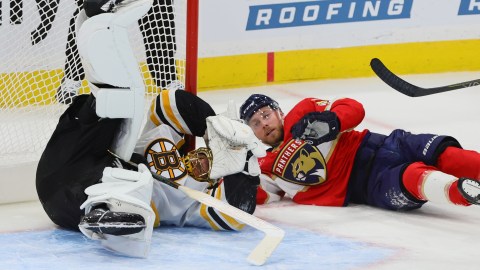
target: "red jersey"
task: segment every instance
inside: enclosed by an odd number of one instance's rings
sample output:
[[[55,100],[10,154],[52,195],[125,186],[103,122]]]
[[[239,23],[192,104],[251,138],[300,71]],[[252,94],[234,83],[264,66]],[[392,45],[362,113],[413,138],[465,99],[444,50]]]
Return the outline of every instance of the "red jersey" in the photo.
[[[306,98],[297,104],[284,118],[284,138],[282,144],[268,152],[266,157],[259,159],[260,166],[262,171],[261,182],[257,196],[257,203],[262,204],[279,200],[286,194],[296,203],[327,206],[343,206],[347,190],[348,182],[353,165],[356,152],[367,131],[358,132],[352,130],[363,120],[365,113],[362,104],[352,99],[344,98],[333,102],[314,98]],[[340,123],[340,134],[335,140],[317,145],[311,145],[301,140],[294,140],[290,131],[293,125],[299,121],[306,114],[312,112],[329,110],[336,113]]]

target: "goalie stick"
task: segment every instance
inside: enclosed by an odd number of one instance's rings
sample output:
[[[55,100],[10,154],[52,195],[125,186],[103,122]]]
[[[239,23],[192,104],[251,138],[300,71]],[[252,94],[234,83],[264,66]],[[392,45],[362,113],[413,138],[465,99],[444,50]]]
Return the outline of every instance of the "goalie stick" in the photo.
[[[429,88],[424,88],[416,86],[402,79],[389,70],[379,59],[373,58],[370,63],[372,69],[378,77],[391,87],[401,93],[408,96],[413,97],[417,97],[430,95],[454,90],[464,88],[476,86],[480,85],[480,79],[473,80],[454,84],[437,87]]]
[[[263,265],[280,243],[283,240],[285,232],[281,229],[261,219],[256,217],[211,196],[207,194],[179,184],[165,177],[152,173],[153,178],[171,187],[178,189],[191,198],[210,207],[212,207],[231,217],[241,221],[246,224],[265,233],[264,237],[261,241],[251,252],[247,258],[249,262],[255,265]],[[131,161],[126,161],[122,159],[116,154],[110,151],[107,151],[113,156],[135,167],[139,165]]]

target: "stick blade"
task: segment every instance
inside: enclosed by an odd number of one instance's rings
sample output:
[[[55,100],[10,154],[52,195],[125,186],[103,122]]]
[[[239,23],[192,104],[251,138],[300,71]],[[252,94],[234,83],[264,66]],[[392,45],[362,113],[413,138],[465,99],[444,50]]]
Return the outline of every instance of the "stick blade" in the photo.
[[[247,261],[254,265],[260,266],[264,264],[278,246],[283,239],[285,234],[283,230],[279,229],[277,231],[269,233],[267,231],[266,235],[258,245],[252,251],[247,258]]]
[[[283,239],[285,234],[284,230],[273,225],[263,220],[245,212],[224,202],[214,198],[207,194],[196,190],[191,189],[185,186],[179,186],[178,188],[191,198],[216,209],[248,225],[265,233],[264,237],[258,245],[252,251],[247,258],[247,261],[255,265],[263,265],[278,246]]]
[[[373,58],[370,63],[371,68],[375,72],[378,77],[388,85],[397,91],[403,94],[411,97],[415,97],[419,96],[419,87],[418,87],[407,82],[397,76],[393,73],[383,64],[381,60],[377,58]]]

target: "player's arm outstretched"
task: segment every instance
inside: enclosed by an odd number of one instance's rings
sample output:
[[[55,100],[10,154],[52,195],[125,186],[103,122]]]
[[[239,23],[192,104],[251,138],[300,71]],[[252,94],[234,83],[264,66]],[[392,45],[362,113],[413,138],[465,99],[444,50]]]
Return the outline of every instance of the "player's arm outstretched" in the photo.
[[[312,98],[307,98],[297,104],[293,110],[293,114],[286,118],[285,125],[286,130],[289,130],[294,138],[310,141],[315,145],[335,140],[340,133],[351,130],[361,123],[365,114],[362,104],[355,100],[348,98],[344,98],[333,101],[323,100]]]

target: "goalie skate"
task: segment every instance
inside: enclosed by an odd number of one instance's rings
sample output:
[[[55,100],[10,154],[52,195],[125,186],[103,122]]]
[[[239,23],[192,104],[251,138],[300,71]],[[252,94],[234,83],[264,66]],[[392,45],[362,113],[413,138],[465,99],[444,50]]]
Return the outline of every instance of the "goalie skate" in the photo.
[[[476,180],[467,178],[460,178],[458,181],[458,188],[463,197],[471,204],[480,205],[480,182]]]
[[[128,235],[140,232],[146,228],[145,221],[141,215],[137,214],[122,212],[114,212],[106,209],[98,208],[93,210],[84,216],[81,220],[79,227],[84,229],[89,230],[97,234],[106,234],[119,236],[124,235]]]

